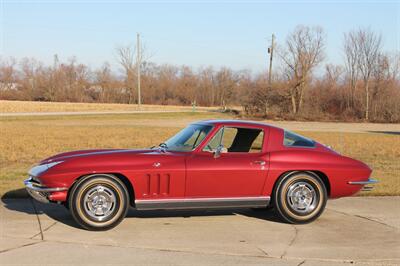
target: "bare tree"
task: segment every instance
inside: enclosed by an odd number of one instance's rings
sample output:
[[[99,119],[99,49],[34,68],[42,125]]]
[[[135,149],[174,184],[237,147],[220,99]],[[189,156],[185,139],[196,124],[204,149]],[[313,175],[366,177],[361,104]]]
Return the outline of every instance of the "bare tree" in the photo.
[[[219,104],[224,110],[226,110],[228,102],[232,97],[234,93],[235,88],[237,84],[237,76],[230,69],[223,67],[216,73],[216,77],[217,93]]]
[[[111,94],[112,96],[111,88],[113,80],[113,77],[111,71],[110,66],[108,62],[105,62],[100,68],[100,69],[95,72],[95,82],[97,86],[97,87],[100,91],[100,97],[99,97],[101,102],[111,102]]]
[[[292,111],[295,115],[301,110],[304,97],[304,92],[311,77],[312,70],[324,59],[324,36],[322,28],[318,27],[299,26],[287,37],[286,46],[281,52],[278,52],[286,67],[285,72],[290,84],[290,95],[292,106]]]
[[[136,48],[128,45],[126,46],[120,46],[116,48],[116,52],[117,54],[119,64],[121,65],[125,72],[126,77],[125,78],[125,86],[129,91],[129,98],[128,102],[132,104],[135,100],[135,88],[134,83],[136,75],[135,72],[136,67],[135,58],[135,54]]]
[[[370,82],[374,69],[378,63],[380,53],[381,45],[381,36],[375,33],[369,29],[360,29],[355,32],[356,38],[356,44],[358,51],[359,49],[358,66],[364,83],[365,97],[365,120],[369,121],[370,103]]]
[[[11,89],[17,78],[17,73],[16,66],[17,62],[16,62],[15,58],[1,58],[0,56],[0,84],[1,90],[7,90]]]
[[[325,72],[325,77],[329,83],[330,82],[332,84],[337,84],[339,83],[343,73],[344,72],[342,66],[338,65],[328,64],[325,66],[326,74]]]
[[[40,76],[41,78],[40,72],[42,71],[42,67],[40,63],[34,59],[28,58],[23,58],[20,63],[21,73],[21,82],[20,80],[21,85],[24,89],[27,99],[34,100],[36,99],[36,93],[40,84]]]
[[[358,66],[360,55],[360,51],[359,47],[357,43],[357,36],[356,32],[350,32],[344,34],[344,41],[343,46],[345,58],[345,66],[347,74],[347,79],[348,77],[350,91],[348,101],[348,108],[354,109],[355,94],[358,78],[359,80],[359,66]]]
[[[130,90],[129,99],[128,103],[132,103],[138,100],[136,96],[135,89],[138,90],[137,86],[134,85],[138,78],[137,71],[138,64],[137,59],[138,59],[137,54],[137,46],[127,45],[125,46],[118,46],[116,49],[116,54],[118,62],[124,70],[126,76],[125,80],[125,84],[126,88]],[[149,59],[153,56],[147,52],[146,44],[142,44],[140,50],[139,59],[140,57],[140,68],[145,69]]]
[[[199,71],[198,75],[199,83],[199,104],[204,104],[208,106],[214,106],[216,101],[215,75],[214,71],[211,66],[203,69]]]

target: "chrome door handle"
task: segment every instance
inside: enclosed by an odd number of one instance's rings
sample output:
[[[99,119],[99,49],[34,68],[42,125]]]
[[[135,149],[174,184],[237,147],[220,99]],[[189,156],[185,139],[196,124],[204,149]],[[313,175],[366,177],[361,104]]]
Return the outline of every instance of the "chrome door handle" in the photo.
[[[265,161],[261,160],[259,161],[254,161],[253,164],[258,164],[262,166],[263,166],[267,163]]]

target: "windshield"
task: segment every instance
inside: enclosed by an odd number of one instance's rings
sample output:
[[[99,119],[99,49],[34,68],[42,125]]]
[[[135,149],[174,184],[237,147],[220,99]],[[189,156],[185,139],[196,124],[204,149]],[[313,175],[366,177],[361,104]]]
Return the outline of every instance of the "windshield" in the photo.
[[[190,125],[162,144],[164,149],[171,151],[190,151],[197,147],[204,139],[211,130],[213,126],[209,125],[199,125],[193,124],[195,125]]]

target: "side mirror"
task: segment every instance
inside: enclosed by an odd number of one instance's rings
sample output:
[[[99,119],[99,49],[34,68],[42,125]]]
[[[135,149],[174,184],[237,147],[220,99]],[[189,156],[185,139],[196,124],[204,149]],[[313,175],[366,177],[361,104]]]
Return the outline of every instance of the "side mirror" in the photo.
[[[214,158],[219,158],[221,155],[221,153],[226,153],[227,151],[227,150],[223,145],[219,145],[214,152]]]

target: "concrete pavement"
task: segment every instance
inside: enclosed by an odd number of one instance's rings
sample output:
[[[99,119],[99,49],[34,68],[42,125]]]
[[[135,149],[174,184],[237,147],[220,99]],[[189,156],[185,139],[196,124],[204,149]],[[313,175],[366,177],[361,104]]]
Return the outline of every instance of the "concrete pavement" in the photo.
[[[27,199],[3,199],[0,208],[0,264],[76,264],[195,265],[356,265],[400,265],[400,197],[355,197],[329,201],[326,212],[316,221],[307,225],[291,225],[283,223],[276,219],[272,212],[255,211],[245,209],[237,211],[222,210],[164,211],[130,211],[127,218],[115,229],[104,232],[90,232],[77,228],[67,210],[63,206],[41,204]]]

